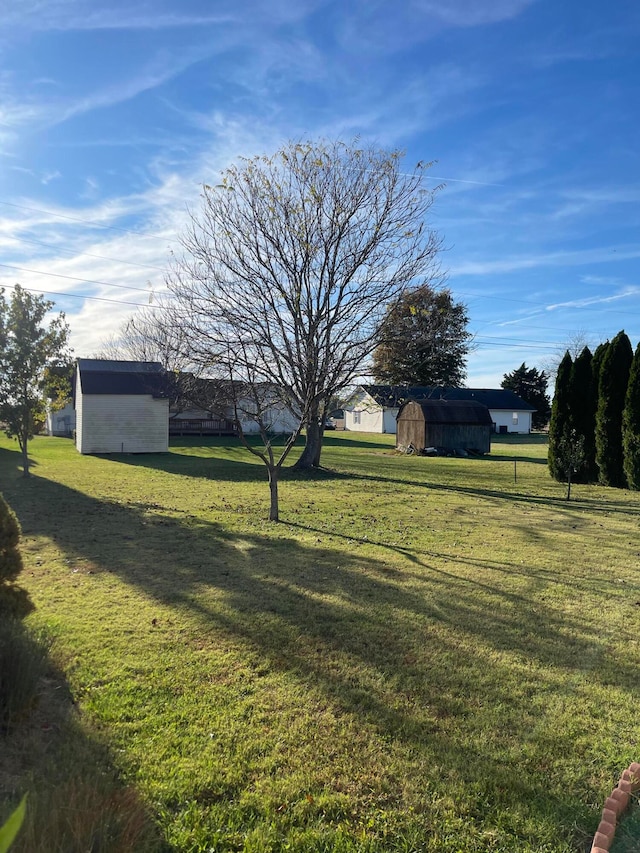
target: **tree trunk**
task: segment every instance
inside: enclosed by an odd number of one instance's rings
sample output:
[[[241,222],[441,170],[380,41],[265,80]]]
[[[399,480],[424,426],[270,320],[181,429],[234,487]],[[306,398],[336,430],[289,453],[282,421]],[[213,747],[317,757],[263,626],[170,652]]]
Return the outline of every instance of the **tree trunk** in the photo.
[[[306,426],[305,446],[301,455],[293,467],[296,470],[309,470],[313,468],[319,467],[322,447],[322,440],[323,430],[316,415],[310,419]]]
[[[28,449],[28,445],[27,441],[23,437],[19,440],[19,444],[22,456],[23,477],[30,477],[29,464]]]
[[[567,493],[566,500],[568,501],[570,500],[571,492],[572,477],[572,473],[571,468],[568,473],[567,482]]]
[[[279,521],[278,481],[279,470],[275,467],[269,466],[268,471],[269,476],[270,498],[270,504],[269,521]]]

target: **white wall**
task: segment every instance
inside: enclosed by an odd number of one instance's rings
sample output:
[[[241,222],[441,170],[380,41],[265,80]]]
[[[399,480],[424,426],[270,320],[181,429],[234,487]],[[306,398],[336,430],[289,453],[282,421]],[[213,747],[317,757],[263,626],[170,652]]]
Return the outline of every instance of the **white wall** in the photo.
[[[168,426],[169,400],[154,398],[150,395],[85,395],[79,394],[76,399],[77,424],[76,429],[76,447],[82,453],[121,453],[164,452],[168,450]]]
[[[277,406],[272,406],[264,411],[262,416],[265,423],[269,425],[270,431],[277,434],[291,434],[298,428],[299,422],[287,409]],[[240,420],[243,432],[246,434],[254,434],[259,432],[258,424],[253,420],[246,418],[241,418]]]
[[[72,404],[68,401],[62,409],[53,410],[49,405],[47,406],[45,422],[45,433],[50,436],[71,436],[72,433],[76,426],[76,414]]]
[[[521,411],[515,412],[508,410],[490,410],[490,414],[495,425],[495,431],[499,434],[501,426],[506,426],[509,433],[526,434],[531,433],[531,419],[532,413],[528,411],[526,412]],[[517,423],[513,422],[517,419]]]
[[[345,430],[380,433],[384,433],[384,415],[383,410],[368,393],[363,390],[358,390],[350,399],[344,407],[345,419]]]
[[[83,431],[82,426],[83,404],[83,396],[82,398],[79,370],[76,369],[75,388],[75,400],[76,422],[76,429],[75,446],[81,453]]]

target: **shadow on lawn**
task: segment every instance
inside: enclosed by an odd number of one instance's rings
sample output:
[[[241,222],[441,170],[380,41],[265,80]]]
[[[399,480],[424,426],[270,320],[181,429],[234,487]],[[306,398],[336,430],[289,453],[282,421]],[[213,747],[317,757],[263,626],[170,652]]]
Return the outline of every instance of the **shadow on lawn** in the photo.
[[[582,673],[588,660],[592,681],[633,689],[637,683],[637,670],[622,660],[609,661],[606,672],[598,670],[602,649],[590,626],[529,598],[547,579],[532,574],[530,585],[516,595],[498,585],[472,580],[431,565],[429,557],[398,549],[416,570],[408,573],[369,556],[360,558],[351,541],[340,547],[310,547],[292,538],[243,532],[238,534],[205,519],[152,503],[142,506],[98,500],[61,484],[35,477],[29,481],[11,480],[5,493],[22,522],[25,534],[51,537],[70,558],[87,561],[92,568],[85,582],[99,585],[101,572],[113,573],[163,604],[187,610],[200,622],[198,640],[212,627],[242,639],[275,670],[288,672],[314,691],[322,691],[331,703],[378,730],[385,739],[401,741],[433,763],[478,786],[484,803],[498,797],[501,789],[524,810],[542,811],[569,825],[580,811],[586,821],[590,815],[577,799],[554,795],[543,779],[521,772],[519,765],[505,766],[501,732],[520,731],[523,718],[535,723],[527,699],[512,696],[513,674],[510,665],[494,660],[468,665],[459,649],[459,638],[512,653],[532,664],[527,679],[529,693],[546,694],[571,672]],[[466,719],[493,707],[501,708],[501,727],[487,740]],[[538,670],[537,663],[552,667],[557,676],[548,678]],[[450,735],[451,725],[460,725],[472,736]],[[538,760],[545,762],[548,743],[540,743]],[[365,664],[362,671],[349,669],[349,659]],[[484,490],[462,489],[464,493],[483,494]],[[527,747],[535,754],[534,740]]]

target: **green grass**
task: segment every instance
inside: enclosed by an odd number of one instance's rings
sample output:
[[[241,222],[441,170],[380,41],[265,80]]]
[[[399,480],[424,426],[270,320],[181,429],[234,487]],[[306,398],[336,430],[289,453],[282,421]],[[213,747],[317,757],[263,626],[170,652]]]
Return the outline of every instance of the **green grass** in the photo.
[[[264,468],[231,440],[181,440],[166,456],[82,457],[63,439],[36,439],[32,480],[19,478],[19,456],[7,441],[0,452],[2,490],[24,526],[24,582],[36,607],[28,622],[48,630],[88,735],[107,744],[110,764],[152,811],[169,848],[178,851],[482,851],[556,853],[584,850],[599,821],[599,810],[621,770],[639,757],[638,728],[640,499],[636,493],[576,485],[572,502],[546,472],[544,437],[496,438],[491,456],[480,461],[396,456],[390,436],[327,435],[322,461],[328,469],[314,477],[286,474],[281,485],[281,524],[267,523],[268,490]]]

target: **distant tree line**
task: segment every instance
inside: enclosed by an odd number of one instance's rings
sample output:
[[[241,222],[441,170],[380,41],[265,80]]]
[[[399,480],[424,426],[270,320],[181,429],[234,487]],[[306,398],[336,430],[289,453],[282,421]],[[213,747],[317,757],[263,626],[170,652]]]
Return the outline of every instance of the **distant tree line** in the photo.
[[[622,330],[612,340],[599,345],[593,354],[586,346],[574,360],[567,351],[558,368],[550,422],[548,464],[552,476],[559,481],[597,482],[603,485],[640,490],[640,343],[634,353],[628,337]]]

